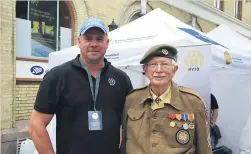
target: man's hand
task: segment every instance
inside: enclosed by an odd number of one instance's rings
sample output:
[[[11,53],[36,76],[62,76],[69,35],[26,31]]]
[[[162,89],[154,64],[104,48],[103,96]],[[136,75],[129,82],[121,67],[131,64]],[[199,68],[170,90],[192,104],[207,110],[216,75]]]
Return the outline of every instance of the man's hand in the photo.
[[[218,117],[218,109],[215,109],[211,112],[213,112],[212,117],[212,119],[210,123],[211,126],[214,126],[216,121]]]
[[[211,120],[210,124],[212,128],[215,124],[215,121]]]

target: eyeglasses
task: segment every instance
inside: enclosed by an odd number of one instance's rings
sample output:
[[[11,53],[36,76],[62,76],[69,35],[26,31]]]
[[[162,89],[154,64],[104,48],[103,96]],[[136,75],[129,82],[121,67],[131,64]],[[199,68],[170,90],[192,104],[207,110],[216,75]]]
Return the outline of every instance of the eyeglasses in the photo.
[[[157,69],[159,67],[162,69],[169,69],[173,67],[174,65],[173,64],[163,63],[148,63],[147,66],[152,69]]]

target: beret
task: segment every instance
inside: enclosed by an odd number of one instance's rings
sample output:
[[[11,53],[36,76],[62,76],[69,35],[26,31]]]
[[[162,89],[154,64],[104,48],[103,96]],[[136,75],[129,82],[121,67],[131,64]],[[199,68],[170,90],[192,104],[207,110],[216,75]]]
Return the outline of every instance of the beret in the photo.
[[[156,45],[152,47],[148,50],[140,61],[140,64],[144,64],[148,62],[154,57],[165,57],[170,58],[176,61],[177,61],[177,49],[174,47],[169,45],[163,44],[159,44],[161,45]]]

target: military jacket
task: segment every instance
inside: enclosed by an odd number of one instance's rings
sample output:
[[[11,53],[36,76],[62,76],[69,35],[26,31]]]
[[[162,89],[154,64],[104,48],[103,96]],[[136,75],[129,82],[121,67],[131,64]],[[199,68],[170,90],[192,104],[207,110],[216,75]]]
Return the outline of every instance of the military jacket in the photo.
[[[205,104],[198,94],[189,88],[178,86],[174,83],[171,84],[171,101],[165,104],[164,108],[153,110],[150,108],[152,100],[149,96],[149,86],[134,90],[127,96],[123,118],[123,137],[121,147],[121,153],[126,154],[212,154],[210,140],[208,121],[206,115]]]

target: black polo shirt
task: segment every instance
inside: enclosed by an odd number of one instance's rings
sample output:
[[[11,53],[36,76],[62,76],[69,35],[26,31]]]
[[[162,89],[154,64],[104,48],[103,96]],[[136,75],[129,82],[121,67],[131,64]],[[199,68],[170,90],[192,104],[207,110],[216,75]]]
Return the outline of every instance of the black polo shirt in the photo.
[[[127,74],[113,66],[105,58],[105,65],[101,73],[99,90],[96,102],[96,106],[97,110],[102,111],[103,130],[99,131],[89,131],[88,126],[88,111],[93,111],[93,101],[87,71],[80,65],[79,54],[76,58],[52,69],[45,75],[43,81],[41,82],[34,107],[37,111],[48,114],[56,114],[57,118],[56,137],[57,141],[57,154],[118,154],[119,150],[120,132],[121,116],[127,94],[132,90],[132,85],[130,79]]]

